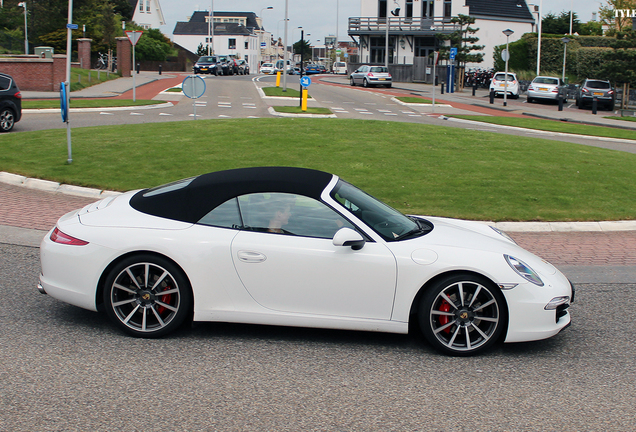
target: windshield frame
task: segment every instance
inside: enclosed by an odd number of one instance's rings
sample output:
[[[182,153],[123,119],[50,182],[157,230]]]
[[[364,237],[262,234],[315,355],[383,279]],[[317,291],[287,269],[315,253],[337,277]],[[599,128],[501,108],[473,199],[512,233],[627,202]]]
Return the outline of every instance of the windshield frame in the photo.
[[[338,181],[331,191],[329,196],[341,207],[341,211],[347,212],[352,214],[387,242],[399,241],[404,239],[411,238],[419,233],[422,235],[428,232],[421,227],[416,221],[360,189],[339,178]]]

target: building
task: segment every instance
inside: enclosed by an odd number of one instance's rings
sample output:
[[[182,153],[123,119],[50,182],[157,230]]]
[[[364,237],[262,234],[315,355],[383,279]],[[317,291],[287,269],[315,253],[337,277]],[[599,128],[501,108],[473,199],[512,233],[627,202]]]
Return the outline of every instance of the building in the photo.
[[[135,23],[141,26],[145,29],[158,29],[160,25],[165,25],[165,20],[160,5],[159,0],[129,0],[131,6],[133,11],[133,16],[132,18]]]
[[[359,44],[360,50],[359,63],[385,64],[387,19],[389,23],[389,64],[414,64],[418,58],[426,58],[438,47],[439,41],[435,38],[436,34],[449,34],[457,30],[456,26],[449,21],[460,14],[473,16],[477,20],[471,27],[480,28],[476,35],[479,39],[478,45],[483,45],[484,62],[474,66],[493,67],[493,51],[495,46],[506,43],[506,36],[501,32],[509,28],[515,32],[509,41],[517,40],[525,33],[533,31],[534,19],[525,0],[361,0],[361,17],[349,17],[348,34]]]
[[[196,11],[187,22],[177,22],[173,34],[173,42],[196,54],[199,46],[207,47],[209,45],[212,52],[218,55],[226,55],[247,60],[251,71],[257,71],[261,60],[272,55],[272,46],[271,33],[266,32],[261,26],[256,14],[252,12],[214,12],[213,16],[214,22],[213,32],[209,25],[209,11]]]

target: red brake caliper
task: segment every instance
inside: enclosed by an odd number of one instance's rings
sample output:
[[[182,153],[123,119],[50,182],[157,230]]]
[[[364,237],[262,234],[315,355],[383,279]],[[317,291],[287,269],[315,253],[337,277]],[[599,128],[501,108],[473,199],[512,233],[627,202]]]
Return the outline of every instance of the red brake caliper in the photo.
[[[172,298],[172,294],[165,294],[167,295],[160,296],[160,300],[162,303],[169,304]],[[163,313],[166,309],[164,306],[159,305],[157,308],[157,311],[161,316]],[[172,288],[168,286],[166,286],[164,290],[165,291],[166,291]]]
[[[449,312],[451,308],[450,304],[444,299],[443,299],[440,305],[439,310],[439,311],[444,312]],[[450,321],[449,317],[444,315],[440,315],[438,319],[439,319],[440,326],[442,326],[446,325]],[[450,325],[449,327],[442,330],[446,333],[450,333]]]

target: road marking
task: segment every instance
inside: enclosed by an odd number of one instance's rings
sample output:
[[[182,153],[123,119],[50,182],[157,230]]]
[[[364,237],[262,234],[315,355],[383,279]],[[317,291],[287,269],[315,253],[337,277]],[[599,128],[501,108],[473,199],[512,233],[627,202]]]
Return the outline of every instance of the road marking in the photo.
[[[108,112],[101,112],[98,114],[103,115],[114,115],[114,113]]]
[[[161,113],[158,115],[163,116],[171,116],[174,114],[165,113]]]
[[[217,117],[222,118],[231,118],[231,116],[224,115],[220,115]]]
[[[388,112],[383,114],[386,116],[396,116],[399,114]]]
[[[129,114],[132,116],[142,116],[145,114],[140,113],[132,112]]]
[[[393,111],[387,110],[383,110],[379,109],[376,111],[383,113],[390,113]]]

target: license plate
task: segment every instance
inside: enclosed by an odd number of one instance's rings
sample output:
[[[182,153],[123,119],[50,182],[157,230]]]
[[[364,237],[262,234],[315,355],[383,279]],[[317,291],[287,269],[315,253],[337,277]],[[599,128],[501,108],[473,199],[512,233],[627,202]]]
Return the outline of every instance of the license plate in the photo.
[[[539,88],[540,91],[548,91],[548,88]]]
[[[602,92],[594,92],[593,95],[596,96],[602,96],[605,94]]]
[[[386,80],[386,78],[378,78],[378,80]]]

